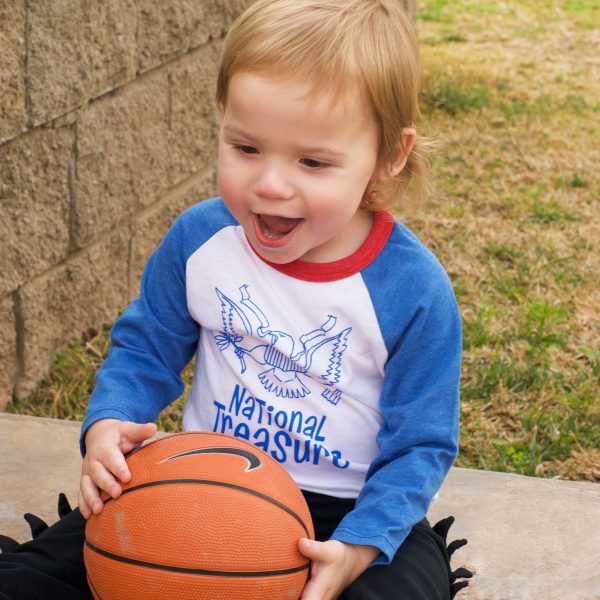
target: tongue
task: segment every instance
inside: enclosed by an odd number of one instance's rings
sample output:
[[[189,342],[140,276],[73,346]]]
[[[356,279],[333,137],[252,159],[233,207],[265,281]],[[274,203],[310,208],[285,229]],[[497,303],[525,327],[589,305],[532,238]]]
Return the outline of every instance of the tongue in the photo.
[[[261,215],[260,219],[264,230],[268,234],[281,236],[288,233],[299,223],[301,219],[296,219],[270,215]]]

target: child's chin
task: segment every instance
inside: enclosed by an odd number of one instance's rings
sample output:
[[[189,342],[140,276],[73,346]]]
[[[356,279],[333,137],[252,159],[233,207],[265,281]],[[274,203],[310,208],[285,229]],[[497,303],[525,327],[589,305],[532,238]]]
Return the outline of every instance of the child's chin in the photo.
[[[284,252],[279,252],[269,251],[263,248],[255,248],[259,255],[265,260],[271,263],[282,265],[288,264],[295,261],[300,257],[292,253],[283,251]]]

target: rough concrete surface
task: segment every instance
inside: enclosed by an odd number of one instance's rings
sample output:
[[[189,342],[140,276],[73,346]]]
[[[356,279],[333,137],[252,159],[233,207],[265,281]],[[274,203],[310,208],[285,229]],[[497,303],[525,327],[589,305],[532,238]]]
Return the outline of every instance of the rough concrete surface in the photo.
[[[216,162],[218,133],[218,113],[215,100],[217,66],[219,45],[213,43],[196,50],[183,57],[169,69],[170,102],[169,107],[169,134],[168,149],[170,176],[171,181],[178,182],[191,174]]]
[[[79,106],[90,98],[96,97],[125,83],[135,76],[135,61],[136,7],[134,0],[106,0],[102,2],[81,2],[77,0],[38,0],[27,3],[28,43],[27,78],[33,124],[38,126]]]
[[[468,538],[469,544],[455,553],[453,567],[464,565],[475,573],[472,587],[459,598],[468,600],[600,600],[600,484],[552,480],[501,473],[454,468],[441,489],[439,499],[430,510],[430,521],[453,514],[457,519],[451,530],[451,539]]]
[[[40,128],[14,139],[0,147],[0,296],[11,292],[28,279],[37,275],[64,258],[68,254],[69,236],[69,168],[71,157],[71,134],[68,128],[48,129]]]
[[[168,138],[168,84],[166,70],[139,79],[118,91],[91,104],[81,111],[77,126],[77,172],[74,184],[74,202],[73,211],[74,229],[73,236],[75,245],[80,248],[88,244],[101,234],[121,224],[123,220],[157,201],[160,196],[170,185],[168,174],[169,157]]]
[[[16,365],[16,333],[14,309],[13,305],[14,301],[12,296],[7,296],[0,299],[0,410],[2,410],[10,400],[12,395]]]
[[[451,514],[457,518],[450,532],[450,539],[468,538],[468,545],[458,550],[453,557],[453,568],[463,565],[475,572],[470,587],[457,595],[457,600],[599,600],[600,593],[600,484],[558,481],[456,468],[451,471],[428,517],[432,523]],[[0,531],[21,540],[28,539],[28,529],[22,518],[23,512],[32,512],[51,522],[56,521],[56,504],[59,491],[64,491],[75,506],[81,461],[78,451],[79,423],[0,414]]]
[[[10,3],[2,2],[0,8],[0,144],[18,134],[25,128],[26,122],[25,99],[25,84],[22,71],[25,54],[25,14],[24,3]]]
[[[22,287],[18,293],[22,318],[22,354],[21,374],[15,391],[20,398],[32,391],[41,373],[47,373],[52,354],[64,340],[78,337],[83,330],[91,326],[97,327],[105,323],[111,323],[118,315],[120,308],[127,304],[128,274],[129,229],[125,227],[100,239],[92,245]]]
[[[137,37],[138,53],[138,68],[144,71],[168,60],[177,55],[206,43],[209,39],[218,37],[226,31],[236,16],[250,4],[252,0],[204,0],[200,2],[165,2],[161,0],[139,0],[138,5],[138,33]]]
[[[80,427],[80,423],[5,414],[0,414],[0,528],[0,534],[8,535],[22,541],[29,540],[31,536],[28,526],[22,517],[25,512],[32,512],[51,523],[57,520],[57,501],[59,492],[65,492],[72,504],[76,502],[76,494],[81,461],[77,451]]]

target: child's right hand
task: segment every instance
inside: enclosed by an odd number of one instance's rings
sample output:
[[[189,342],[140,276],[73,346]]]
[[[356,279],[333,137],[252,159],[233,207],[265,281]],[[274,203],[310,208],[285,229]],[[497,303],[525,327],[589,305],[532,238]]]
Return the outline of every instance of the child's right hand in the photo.
[[[103,508],[103,503],[100,497],[100,490],[107,492],[113,499],[120,496],[122,488],[119,482],[127,483],[131,478],[131,474],[125,460],[125,455],[135,448],[137,444],[153,436],[156,432],[157,428],[154,423],[141,424],[113,419],[103,419],[94,423],[88,430],[85,437],[86,453],[83,462],[78,500],[80,511],[83,517],[87,519],[93,514],[99,514]]]

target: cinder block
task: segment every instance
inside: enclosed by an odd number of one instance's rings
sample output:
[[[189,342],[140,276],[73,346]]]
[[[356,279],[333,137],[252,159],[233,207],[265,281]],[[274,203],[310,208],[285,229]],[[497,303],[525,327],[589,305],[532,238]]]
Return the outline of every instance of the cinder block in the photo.
[[[69,243],[69,168],[72,147],[70,130],[66,128],[52,129],[36,129],[14,139],[0,147],[0,297],[13,291],[26,280],[42,272],[66,256]]]
[[[172,190],[161,200],[159,204],[141,215],[135,221],[132,227],[133,231],[131,247],[130,280],[130,299],[135,298],[139,293],[139,284],[143,270],[150,255],[159,244],[173,222],[184,210],[200,201],[216,195],[216,169],[212,167],[193,176]]]
[[[37,383],[48,371],[52,353],[61,345],[75,338],[86,328],[112,322],[127,302],[127,270],[130,232],[127,227],[105,237],[50,271],[23,286],[18,292],[23,322],[23,361],[20,375],[15,392],[20,398],[32,391]]]
[[[13,308],[13,300],[10,295],[0,299],[0,410],[2,410],[11,399],[14,383],[16,364],[16,333],[15,318]]]
[[[133,78],[135,71],[136,4],[134,0],[106,0],[102,2],[81,2],[77,0],[38,0],[27,3],[28,37],[29,52],[27,76],[32,118],[35,125],[44,123],[120,85]]]
[[[170,70],[169,151],[170,180],[179,182],[191,174],[205,168],[216,161],[219,126],[218,112],[215,100],[216,79],[219,45],[214,42],[194,51],[176,61]]]
[[[0,3],[0,144],[12,138],[24,129],[26,125],[24,74],[23,74],[25,50],[25,16],[23,3],[5,3]]]
[[[77,162],[74,189],[73,240],[76,246],[81,248],[144,208],[153,204],[170,185],[169,176],[168,109],[168,86],[166,71],[143,76],[115,93],[92,103],[80,112],[77,128]]]
[[[204,0],[200,2],[181,1],[167,2],[160,0],[140,0],[138,4],[138,70],[145,71],[170,59],[178,54],[200,46],[210,39],[221,36],[229,27],[233,21],[252,0]]]

